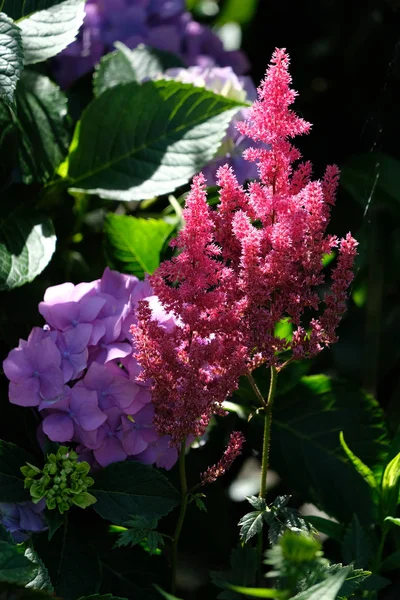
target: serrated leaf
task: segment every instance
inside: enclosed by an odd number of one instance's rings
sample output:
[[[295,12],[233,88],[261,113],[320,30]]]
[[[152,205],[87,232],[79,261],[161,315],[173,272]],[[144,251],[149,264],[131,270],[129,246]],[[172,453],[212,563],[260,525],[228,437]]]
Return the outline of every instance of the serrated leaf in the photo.
[[[339,435],[340,443],[347,456],[351,463],[359,474],[362,477],[372,490],[376,490],[377,486],[377,482],[371,469],[356,456],[350,449],[346,443],[344,437],[342,430]],[[378,494],[375,493],[376,498],[378,502]]]
[[[247,496],[246,499],[257,511],[262,511],[266,510],[266,500],[257,496]]]
[[[335,564],[328,565],[325,571],[326,574],[333,575],[339,572],[343,571],[343,569],[349,569],[345,580],[339,592],[338,597],[350,597],[356,590],[360,590],[365,584],[366,579],[371,578],[371,572],[360,569],[355,569],[351,567],[345,567],[339,563]]]
[[[84,5],[84,0],[66,0],[45,10],[39,11],[32,14],[20,22],[20,26],[24,53],[24,64],[28,65],[44,61],[56,55],[74,41],[85,16]]]
[[[178,187],[187,183],[214,155],[234,114],[241,108],[241,104],[203,89],[173,81],[148,81],[141,85],[134,83],[119,85],[106,91],[92,102],[84,112],[81,121],[77,126],[70,151],[67,183],[71,192],[84,192],[98,195],[103,198],[123,201],[140,200],[172,192]]]
[[[152,274],[160,263],[160,253],[167,239],[175,227],[161,219],[146,219],[110,213],[105,217],[104,230],[107,256],[112,266],[124,272],[143,278],[145,274]]]
[[[336,600],[337,595],[346,579],[352,567],[345,567],[333,575],[332,575],[323,581],[300,593],[294,596],[292,600]]]
[[[16,21],[20,19],[24,18],[37,11],[47,9],[54,5],[61,3],[64,0],[0,0],[0,10],[6,13],[10,17]]]
[[[46,566],[55,589],[55,593],[67,600],[75,600],[80,597],[98,592],[101,582],[101,566],[96,548],[85,539],[85,534],[66,522],[63,529],[58,530],[50,543],[46,533],[33,537],[34,548],[40,558]]]
[[[241,597],[235,592],[226,590],[227,583],[241,585],[247,587],[255,584],[259,561],[258,557],[257,550],[249,545],[244,545],[233,549],[230,558],[230,570],[226,572],[212,572],[211,577],[215,585],[225,590],[218,595],[218,600],[237,600]]]
[[[387,556],[383,561],[380,566],[380,571],[383,573],[387,571],[396,570],[400,568],[400,549]]]
[[[291,489],[296,490],[304,500],[323,507],[326,512],[341,522],[350,522],[356,512],[361,522],[372,522],[377,516],[377,509],[374,503],[371,489],[344,458],[338,435],[341,430],[353,452],[371,468],[382,463],[387,453],[388,436],[382,409],[371,396],[347,381],[338,381],[324,375],[302,376],[300,383],[288,393],[280,397],[274,408],[271,439],[271,467],[279,473]]]
[[[34,72],[24,71],[17,89],[16,97],[17,109],[17,120],[20,135],[19,160],[23,176],[24,183],[45,182],[53,178],[56,170],[68,153],[69,135],[66,121],[67,111],[67,99],[65,94],[47,77]]]
[[[12,545],[0,540],[0,582],[9,583],[15,583],[23,586],[29,582],[34,576],[36,572],[36,567],[29,559],[24,556],[24,549],[20,546]]]
[[[149,466],[136,462],[122,462],[109,465],[94,475],[95,482],[91,489],[91,491],[98,501],[93,505],[94,510],[104,518],[116,524],[125,525],[130,519],[133,514],[149,518],[159,518],[169,513],[173,508],[179,504],[180,497],[178,492],[160,472]]]
[[[22,502],[30,499],[30,495],[28,490],[24,488],[24,478],[20,470],[21,466],[25,465],[25,463],[33,460],[31,456],[22,449],[11,443],[0,440],[0,502]]]
[[[23,67],[23,49],[20,30],[13,20],[4,13],[0,11],[0,98],[4,98],[9,104],[13,103],[15,89],[20,76],[21,71]]]
[[[95,97],[98,96],[106,90],[119,84],[131,82],[142,82],[145,78],[149,79],[159,75],[168,68],[175,67],[185,67],[184,63],[177,57],[169,53],[151,48],[142,44],[131,50],[121,42],[115,42],[117,50],[104,56],[96,68],[93,80]]]
[[[37,554],[32,547],[26,549],[25,555],[30,561],[36,565],[37,571],[34,578],[26,585],[26,587],[47,592],[50,594],[54,594],[54,588],[51,581],[49,574],[46,567],[43,562]]]
[[[344,526],[341,524],[334,521],[317,516],[313,515],[303,517],[317,530],[322,533],[326,535],[330,538],[336,541],[341,542],[343,536]]]
[[[240,532],[240,536],[244,542],[248,542],[252,537],[261,532],[263,525],[263,512],[257,511],[252,511],[243,516],[240,520],[238,524],[241,527]]]
[[[42,272],[49,262],[55,250],[56,238],[52,222],[49,218],[43,217],[38,212],[27,207],[21,202],[17,202],[13,206],[11,197],[7,203],[3,201],[0,219],[0,290],[10,290],[31,281]]]
[[[344,533],[342,545],[342,554],[345,562],[354,564],[355,568],[366,568],[373,553],[372,544],[366,532],[361,525],[356,515],[354,515],[351,523]]]

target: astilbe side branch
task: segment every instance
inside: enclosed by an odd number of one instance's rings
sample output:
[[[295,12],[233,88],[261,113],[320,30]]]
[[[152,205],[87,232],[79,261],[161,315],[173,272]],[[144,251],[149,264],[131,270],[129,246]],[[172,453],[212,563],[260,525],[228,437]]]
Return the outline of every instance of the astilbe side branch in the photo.
[[[229,442],[219,462],[215,465],[209,467],[205,472],[201,474],[201,485],[205,485],[213,483],[220,477],[225,474],[228,469],[229,469],[236,458],[241,454],[243,445],[245,441],[245,436],[241,433],[236,431],[236,432],[231,433]]]
[[[136,358],[143,368],[142,379],[152,378],[156,428],[160,435],[169,434],[177,446],[189,435],[203,434],[211,415],[221,410],[221,404],[237,387],[239,377],[261,364],[280,367],[280,353],[290,351],[294,360],[311,357],[336,340],[336,329],[344,312],[348,288],[353,277],[352,270],[357,243],[349,234],[342,240],[326,233],[331,208],[334,204],[339,176],[338,167],[330,166],[321,180],[313,180],[311,163],[297,163],[302,156],[290,141],[294,136],[310,132],[310,124],[297,116],[290,108],[297,93],[290,88],[289,59],[284,49],[277,49],[258,92],[258,99],[252,106],[248,120],[237,125],[241,132],[259,145],[245,151],[245,158],[256,163],[260,180],[250,183],[246,189],[239,185],[233,171],[227,165],[218,171],[219,205],[212,211],[207,202],[206,183],[201,174],[194,178],[184,211],[185,225],[174,242],[178,255],[160,265],[150,281],[163,306],[179,319],[179,325],[168,331],[151,319],[151,312],[144,301],[137,311],[138,325],[132,328],[137,348]],[[321,257],[334,250],[338,253],[337,261],[332,273],[332,284],[322,303],[317,290],[325,281]],[[293,338],[289,341],[275,335],[275,325],[285,317],[293,325]],[[305,320],[310,309],[314,316]]]

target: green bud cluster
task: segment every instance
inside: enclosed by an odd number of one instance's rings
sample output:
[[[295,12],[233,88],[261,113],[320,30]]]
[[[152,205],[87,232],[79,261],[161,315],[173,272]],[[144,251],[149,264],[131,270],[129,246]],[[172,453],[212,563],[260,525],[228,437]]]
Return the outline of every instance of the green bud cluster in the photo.
[[[57,454],[51,454],[47,456],[47,462],[42,470],[28,463],[20,469],[25,477],[24,487],[30,489],[30,494],[34,503],[38,502],[45,497],[48,510],[58,509],[61,514],[69,510],[72,505],[85,508],[96,502],[96,498],[87,492],[88,487],[93,486],[94,480],[88,476],[90,465],[86,462],[78,462],[78,454],[67,447],[62,446],[58,449]]]

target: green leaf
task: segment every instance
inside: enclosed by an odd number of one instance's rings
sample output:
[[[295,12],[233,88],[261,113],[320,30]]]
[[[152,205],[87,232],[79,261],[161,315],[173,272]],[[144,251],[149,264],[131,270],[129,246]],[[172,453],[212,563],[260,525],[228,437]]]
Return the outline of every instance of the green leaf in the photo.
[[[394,552],[384,559],[385,560],[381,563],[379,571],[383,573],[387,571],[396,570],[400,568],[400,549]]]
[[[17,89],[16,99],[17,105],[17,117],[20,133],[19,161],[23,175],[24,183],[45,182],[53,178],[57,168],[65,158],[68,152],[69,136],[66,122],[67,110],[67,99],[64,93],[47,77],[34,72],[24,71]]]
[[[384,519],[385,521],[393,524],[397,526],[400,526],[400,518],[396,518],[388,516]]]
[[[259,561],[256,549],[247,544],[243,546],[239,546],[232,550],[230,561],[230,570],[225,572],[211,572],[211,577],[214,584],[225,590],[218,595],[218,600],[236,600],[241,597],[237,593],[230,590],[226,590],[227,583],[249,587],[255,584]]]
[[[361,525],[356,515],[354,515],[351,523],[346,530],[343,538],[342,547],[342,554],[345,562],[354,564],[355,568],[363,569],[368,567],[368,564],[373,554],[373,548],[369,537],[364,529]]]
[[[188,84],[171,81],[148,81],[141,85],[134,83],[119,85],[106,91],[89,105],[76,129],[69,156],[68,184],[71,192],[85,192],[98,195],[103,198],[123,201],[140,200],[168,193],[183,185],[208,162],[212,159],[234,114],[239,110],[242,104]]]
[[[22,502],[30,499],[30,495],[28,490],[24,488],[24,478],[20,470],[21,466],[25,465],[25,463],[33,461],[32,457],[22,449],[11,443],[0,440],[0,502]]]
[[[24,549],[20,546],[9,544],[4,541],[0,541],[0,582],[23,585],[27,584],[34,576],[36,572],[36,567],[29,559],[24,556]]]
[[[83,0],[66,0],[49,8],[32,14],[20,22],[20,26],[24,53],[24,64],[32,64],[44,61],[56,55],[73,42],[83,21],[85,14]]]
[[[13,540],[11,533],[0,523],[0,541],[2,541],[12,544],[14,543]]]
[[[341,542],[343,535],[344,528],[342,524],[336,522],[329,519],[327,519],[317,516],[312,515],[303,517],[313,526],[320,532],[326,535],[330,538],[336,541]]]
[[[13,19],[17,21],[20,19],[24,18],[37,11],[46,9],[63,1],[64,0],[0,0],[0,9]]]
[[[395,514],[398,503],[400,486],[400,453],[398,453],[389,463],[386,467],[383,473],[381,494],[383,513],[385,516]]]
[[[104,230],[107,256],[112,267],[137,276],[142,279],[145,274],[152,274],[160,263],[160,255],[166,241],[175,227],[161,219],[146,219],[110,213],[105,218]]]
[[[340,439],[340,443],[348,458],[356,470],[369,486],[373,490],[377,490],[377,482],[371,469],[360,460],[350,449],[346,443],[344,437],[342,430],[339,435]],[[373,493],[378,502],[379,497],[377,493]]]
[[[154,584],[155,589],[167,600],[180,600],[180,599],[173,595],[165,591],[156,584]]]
[[[0,225],[0,290],[10,290],[31,281],[42,272],[49,262],[55,250],[56,238],[53,225],[50,219],[42,216],[35,210],[14,198],[10,197],[7,202],[3,201],[1,208]]]
[[[220,26],[227,23],[237,23],[240,25],[244,25],[251,22],[256,12],[259,0],[246,0],[245,2],[242,0],[227,0],[223,5],[220,13],[217,19],[216,24]]]
[[[46,521],[48,528],[48,540],[50,541],[58,529],[63,525],[64,521],[63,517],[58,510],[47,510],[46,508],[45,515]]]
[[[67,600],[75,600],[79,597],[97,593],[101,582],[101,566],[96,549],[85,539],[85,532],[69,524],[57,531],[49,543],[47,533],[34,537],[34,547],[40,559],[46,566],[55,589],[55,593]]]
[[[333,575],[332,575],[323,581],[300,593],[294,596],[292,600],[336,600],[337,595],[345,581],[352,567],[345,567]]]
[[[48,571],[43,562],[32,547],[28,547],[25,552],[25,556],[36,565],[37,571],[35,577],[28,583],[26,587],[47,592],[50,594],[54,594],[54,588],[51,581]]]
[[[135,515],[148,518],[159,518],[166,515],[179,504],[180,497],[178,492],[160,472],[149,466],[136,462],[122,462],[109,465],[94,475],[95,482],[91,490],[97,501],[93,508],[102,517],[116,524],[125,525]]]
[[[364,588],[367,579],[369,580],[371,576],[371,572],[360,569],[354,569],[351,567],[343,567],[343,565],[339,563],[340,564],[332,564],[328,566],[325,571],[326,575],[333,575],[346,569],[349,571],[344,582],[339,591],[338,597],[349,597],[357,590],[365,589]]]
[[[377,509],[373,501],[372,490],[345,459],[339,440],[339,432],[343,431],[347,442],[357,456],[371,468],[383,462],[386,452],[388,435],[382,410],[376,401],[371,396],[347,381],[338,381],[324,375],[303,376],[298,384],[276,402],[272,427],[271,454],[271,467],[277,471],[291,488],[297,491],[302,498],[324,508],[327,513],[341,522],[350,522],[353,514],[357,514],[361,522],[372,522],[377,516]],[[249,426],[258,427],[261,444],[261,428],[254,418]]]
[[[147,78],[150,79],[159,75],[168,68],[177,67],[185,67],[184,63],[176,56],[169,53],[151,48],[142,44],[132,50],[120,42],[115,42],[117,50],[104,56],[96,68],[93,80],[95,96],[98,96],[106,90],[119,84],[131,82],[140,82]]]
[[[269,588],[252,588],[240,586],[233,585],[226,583],[227,588],[233,591],[250,597],[257,598],[278,598],[287,599],[287,595],[286,592]]]
[[[20,28],[5,14],[0,11],[0,98],[4,98],[9,104],[13,103],[15,89],[23,66],[23,51]]]
[[[240,531],[240,537],[245,543],[249,541],[252,537],[261,532],[263,527],[263,521],[264,511],[253,511],[244,515],[240,520],[238,524],[241,528]]]

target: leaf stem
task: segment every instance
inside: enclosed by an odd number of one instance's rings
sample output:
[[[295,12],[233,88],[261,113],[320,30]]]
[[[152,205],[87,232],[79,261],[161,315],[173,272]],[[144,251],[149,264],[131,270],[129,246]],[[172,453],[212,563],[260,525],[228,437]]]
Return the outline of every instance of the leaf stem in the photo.
[[[187,484],[185,460],[186,446],[186,440],[184,440],[181,445],[179,456],[179,468],[181,488],[181,500],[180,511],[178,519],[173,538],[172,551],[172,570],[171,593],[175,596],[176,590],[177,555],[177,553],[179,540],[185,517],[188,501],[188,488]]]

